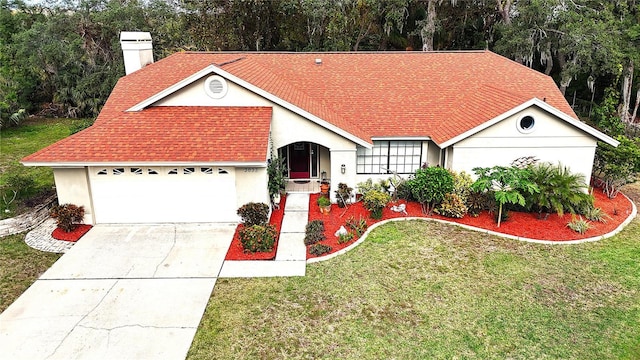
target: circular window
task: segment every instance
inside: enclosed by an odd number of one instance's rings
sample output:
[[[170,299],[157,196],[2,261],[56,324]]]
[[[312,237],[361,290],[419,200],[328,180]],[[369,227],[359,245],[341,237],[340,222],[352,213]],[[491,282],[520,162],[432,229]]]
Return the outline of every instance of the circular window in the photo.
[[[535,123],[535,119],[531,116],[526,116],[522,117],[518,122],[518,129],[520,132],[527,133],[532,132],[534,129]]]
[[[206,91],[207,95],[215,99],[219,99],[225,96],[228,89],[226,80],[219,76],[215,75],[206,79],[204,86]]]

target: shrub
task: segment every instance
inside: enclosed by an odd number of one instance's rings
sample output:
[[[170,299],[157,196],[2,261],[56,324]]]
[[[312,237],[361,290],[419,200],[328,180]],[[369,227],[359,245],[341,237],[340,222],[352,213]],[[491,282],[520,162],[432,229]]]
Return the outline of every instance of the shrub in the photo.
[[[324,196],[320,196],[317,200],[317,204],[322,207],[328,206],[332,205],[331,204],[330,200],[326,197]]]
[[[616,197],[622,185],[629,183],[634,182],[640,169],[640,143],[637,138],[631,139],[621,135],[616,138],[620,143],[619,147],[614,147],[608,144],[602,142],[598,142],[595,155],[593,169],[593,177],[599,181],[598,185],[602,187],[602,191],[610,198]]]
[[[467,212],[467,207],[459,194],[451,193],[450,194],[446,194],[441,204],[434,211],[439,214],[445,216],[455,218],[462,218]]]
[[[66,232],[74,231],[78,224],[83,222],[85,211],[83,206],[78,206],[71,204],[64,204],[56,206],[50,209],[50,216],[57,220],[57,226],[61,229]]]
[[[412,201],[413,199],[411,192],[411,187],[410,189],[408,180],[404,179],[399,179],[398,181],[394,183],[395,190],[394,193],[396,198],[398,199],[402,199],[408,201]]]
[[[601,208],[597,208],[592,206],[585,208],[582,213],[588,220],[602,222],[602,223],[606,223],[608,218],[610,218]]]
[[[268,190],[271,197],[279,193],[286,188],[286,182],[285,178],[286,164],[285,159],[277,157],[273,157],[269,161],[267,166],[268,182]]]
[[[360,237],[367,230],[368,226],[366,220],[361,216],[357,221],[352,215],[346,222],[347,227],[351,229],[356,232],[357,237]]]
[[[315,244],[309,248],[309,253],[313,255],[319,256],[329,252],[333,249],[329,246],[324,244]]]
[[[453,177],[449,171],[440,167],[427,167],[416,170],[413,176],[408,182],[413,198],[420,202],[422,206],[423,213],[430,214],[433,210],[443,199],[446,194],[452,192],[454,188]]]
[[[592,227],[590,223],[582,218],[583,217],[579,217],[577,220],[574,216],[572,221],[567,224],[568,227],[573,230],[581,234],[583,234]]]
[[[346,243],[354,239],[354,234],[349,232],[345,233],[347,234],[340,234],[337,242],[340,244]]]
[[[464,171],[460,172],[450,171],[452,175],[454,188],[452,193],[458,195],[463,202],[466,202],[468,196],[471,191],[471,186],[474,182],[472,178],[469,174]]]
[[[342,208],[346,206],[346,202],[350,201],[351,196],[353,189],[344,183],[340,183],[338,184],[338,188],[339,189],[335,190],[336,196],[336,201],[339,207]]]
[[[374,219],[380,219],[382,216],[382,211],[387,204],[388,204],[390,200],[390,196],[388,194],[378,190],[371,190],[363,195],[363,204],[365,208],[371,212],[370,216]]]
[[[251,202],[244,205],[237,210],[237,214],[241,217],[242,221],[246,227],[250,227],[254,225],[266,225],[268,220],[269,210],[269,206],[264,203],[255,203]]]
[[[496,204],[495,199],[492,192],[482,192],[470,191],[467,197],[466,204],[468,213],[476,218],[480,213],[481,211],[486,210],[492,212],[496,210]]]
[[[240,240],[245,252],[249,252],[253,253],[258,252],[269,252],[273,250],[277,233],[276,228],[272,225],[253,225],[248,227],[244,227],[239,231]]]
[[[304,245],[311,245],[316,243],[324,239],[325,239],[324,230],[324,222],[320,220],[313,220],[306,225],[305,232]]]
[[[530,176],[530,180],[538,187],[539,191],[527,194],[526,198],[529,207],[534,209],[540,213],[554,211],[561,217],[566,210],[573,214],[577,213],[580,209],[593,204],[593,197],[585,192],[587,186],[582,176],[577,174],[572,174],[566,166],[556,165],[547,162],[534,165],[529,168]]]

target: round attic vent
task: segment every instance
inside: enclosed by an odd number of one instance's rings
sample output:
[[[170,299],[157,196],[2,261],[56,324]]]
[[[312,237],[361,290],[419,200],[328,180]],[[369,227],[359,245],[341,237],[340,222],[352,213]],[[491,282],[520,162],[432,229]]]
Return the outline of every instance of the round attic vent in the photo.
[[[529,133],[533,131],[535,126],[535,119],[531,116],[527,115],[519,119],[518,123],[517,121],[517,126],[518,130],[522,133]]]
[[[205,91],[210,98],[219,99],[225,96],[227,92],[228,88],[226,80],[218,75],[213,75],[215,76],[211,76],[205,80]]]

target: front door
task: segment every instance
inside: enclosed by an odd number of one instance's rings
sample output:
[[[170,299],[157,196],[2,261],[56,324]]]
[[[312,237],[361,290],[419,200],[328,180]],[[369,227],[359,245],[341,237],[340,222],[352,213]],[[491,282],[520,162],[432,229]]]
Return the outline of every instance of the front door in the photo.
[[[303,142],[299,142],[291,145],[289,149],[290,163],[289,164],[290,168],[290,172],[289,177],[292,179],[310,178],[310,160],[309,143]]]

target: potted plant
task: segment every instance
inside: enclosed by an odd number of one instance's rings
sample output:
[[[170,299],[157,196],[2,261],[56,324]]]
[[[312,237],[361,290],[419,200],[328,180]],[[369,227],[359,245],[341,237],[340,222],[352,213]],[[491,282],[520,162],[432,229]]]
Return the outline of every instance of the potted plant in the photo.
[[[326,196],[329,194],[329,188],[330,186],[328,181],[324,180],[322,180],[320,186],[320,193]]]
[[[331,204],[330,199],[324,196],[320,196],[317,201],[317,203],[320,209],[321,213],[326,214],[330,213],[331,208]]]

